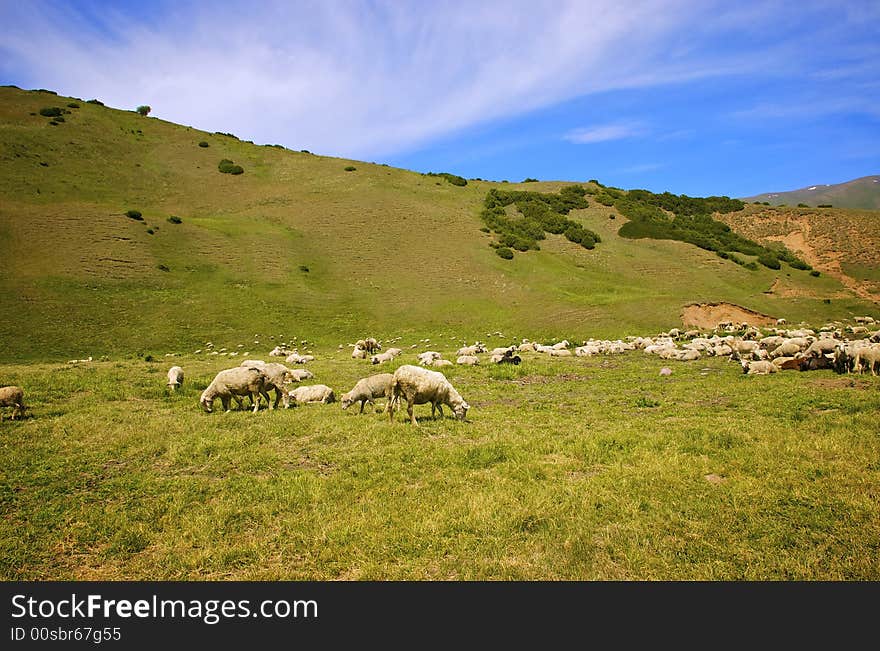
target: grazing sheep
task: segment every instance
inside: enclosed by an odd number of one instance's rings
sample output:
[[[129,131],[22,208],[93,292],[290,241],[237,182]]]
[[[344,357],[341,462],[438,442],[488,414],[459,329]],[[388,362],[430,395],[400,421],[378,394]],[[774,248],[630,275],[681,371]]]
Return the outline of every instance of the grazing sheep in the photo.
[[[361,347],[370,355],[375,354],[379,350],[381,350],[381,346],[375,338],[370,337],[364,340],[364,345]]]
[[[363,414],[365,403],[375,404],[373,399],[384,397],[390,399],[390,391],[391,381],[394,376],[390,373],[382,373],[363,378],[357,382],[351,390],[341,396],[341,404],[343,410],[347,409],[350,405],[360,401],[360,409],[359,414]]]
[[[238,367],[220,371],[201,395],[200,404],[207,413],[212,413],[215,399],[220,398],[225,411],[229,412],[231,398],[238,396],[249,396],[253,404],[253,412],[257,413],[259,406],[259,396],[263,395],[268,405],[270,400],[266,390],[267,378],[262,371],[254,367]],[[236,401],[240,406],[240,402],[236,397]]]
[[[864,361],[872,376],[877,376],[875,369],[880,363],[880,345],[876,344],[869,344],[869,345],[858,347],[855,352],[853,363],[853,369],[856,373],[861,374],[863,369],[862,365]]]
[[[479,358],[474,355],[462,355],[457,358],[456,363],[460,365],[471,365],[471,366],[479,364]]]
[[[289,408],[289,402],[286,391],[286,385],[295,381],[292,371],[282,364],[278,363],[267,363],[256,360],[248,360],[240,365],[243,367],[249,367],[256,368],[265,374],[267,381],[265,387],[266,392],[275,391],[275,399],[274,404],[269,403],[269,409],[273,409],[278,407],[279,402],[283,402],[284,408]]]
[[[391,398],[386,408],[393,423],[393,405],[399,402],[402,395],[407,401],[407,411],[412,425],[418,425],[412,409],[415,404],[431,403],[432,409],[432,418],[438,409],[442,418],[442,404],[450,407],[458,420],[464,420],[469,408],[468,404],[455,389],[442,373],[425,369],[415,365],[403,365],[397,369],[393,375],[391,383]]]
[[[742,360],[743,373],[755,375],[760,374],[769,374],[778,372],[779,370],[777,366],[771,362],[765,361],[752,361]]]
[[[482,343],[478,342],[471,346],[466,346],[461,348],[456,352],[456,356],[460,357],[463,356],[474,356],[480,353],[486,353],[486,348]]]
[[[13,407],[11,419],[15,420],[17,416],[19,417],[23,416],[27,408],[24,404],[23,399],[23,390],[17,386],[11,385],[0,388],[0,408],[5,407]],[[0,412],[0,420],[2,420],[2,412]]]
[[[184,380],[184,374],[183,369],[179,366],[172,366],[167,373],[167,385],[171,391],[174,391],[181,386]]]
[[[295,404],[314,403],[318,403],[327,404],[335,402],[335,395],[332,389],[326,385],[320,384],[312,385],[301,386],[289,391],[288,396]]]

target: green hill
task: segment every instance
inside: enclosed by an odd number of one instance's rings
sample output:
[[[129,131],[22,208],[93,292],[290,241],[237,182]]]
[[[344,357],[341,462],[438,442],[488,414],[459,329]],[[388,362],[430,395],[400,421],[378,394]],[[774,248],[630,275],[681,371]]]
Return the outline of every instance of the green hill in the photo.
[[[566,216],[600,237],[594,250],[549,233],[538,251],[519,252],[510,261],[497,256],[480,214],[490,189],[557,192],[571,182],[508,184],[471,180],[460,186],[448,178],[242,141],[230,134],[209,133],[74,98],[0,87],[0,166],[0,360],[55,359],[193,351],[206,343],[265,352],[269,338],[298,338],[333,347],[363,336],[473,340],[500,331],[506,339],[565,337],[573,340],[647,333],[680,325],[682,307],[693,302],[729,302],[769,315],[815,322],[878,310],[835,277],[788,268],[750,270],[683,241],[620,238],[624,215],[594,199],[601,186],[584,182],[588,207],[571,210]],[[864,263],[868,276],[879,267],[875,254]],[[244,173],[224,173],[218,168],[223,160],[227,169],[239,165]],[[41,115],[41,109],[61,108],[61,116]]]
[[[843,183],[830,185],[826,184],[821,184],[790,191],[765,193],[744,199],[750,202],[767,202],[775,207],[779,205],[794,206],[801,204],[811,207],[826,205],[834,207],[870,210],[880,210],[880,175],[862,177]]]

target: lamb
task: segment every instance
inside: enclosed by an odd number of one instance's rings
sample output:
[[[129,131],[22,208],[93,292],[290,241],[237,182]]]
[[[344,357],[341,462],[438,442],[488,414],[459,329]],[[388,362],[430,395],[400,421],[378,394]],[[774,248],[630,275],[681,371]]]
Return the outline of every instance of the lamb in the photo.
[[[458,420],[465,420],[469,406],[466,402],[442,373],[425,369],[415,365],[403,365],[394,372],[391,382],[391,397],[386,408],[391,422],[393,422],[393,405],[399,402],[402,395],[407,401],[407,411],[411,422],[414,426],[418,425],[412,409],[415,404],[431,403],[433,417],[437,409],[443,415],[442,408],[444,404],[450,407]]]
[[[329,386],[321,384],[301,386],[289,391],[288,396],[295,404],[314,403],[318,403],[327,404],[335,402],[335,395],[333,391]]]
[[[200,399],[200,404],[207,413],[213,412],[213,402],[219,397],[225,411],[230,411],[230,402],[233,397],[242,396],[249,396],[253,404],[253,412],[257,413],[259,406],[259,396],[263,395],[268,405],[270,401],[266,391],[267,377],[262,371],[254,367],[237,367],[220,371],[208,387],[203,392]],[[237,397],[236,402],[240,403]]]
[[[390,388],[393,375],[390,373],[382,373],[363,378],[357,382],[351,390],[341,396],[341,404],[343,410],[347,409],[350,405],[356,402],[360,402],[360,409],[359,414],[363,413],[364,407],[367,402],[374,406],[374,399],[382,397],[390,399]]]
[[[752,361],[742,360],[743,373],[756,375],[759,374],[769,374],[778,372],[779,370],[776,365],[771,362],[765,361]]]
[[[471,366],[479,364],[479,358],[474,355],[462,355],[457,358],[456,363],[460,365],[471,365]]]
[[[167,385],[171,391],[174,391],[181,386],[184,380],[184,374],[183,369],[179,366],[172,366],[169,370],[167,376]]]
[[[11,419],[15,420],[17,416],[19,417],[23,416],[27,408],[24,404],[23,399],[23,391],[20,387],[13,385],[0,387],[0,407],[13,407]],[[2,421],[2,412],[0,412],[0,421]]]

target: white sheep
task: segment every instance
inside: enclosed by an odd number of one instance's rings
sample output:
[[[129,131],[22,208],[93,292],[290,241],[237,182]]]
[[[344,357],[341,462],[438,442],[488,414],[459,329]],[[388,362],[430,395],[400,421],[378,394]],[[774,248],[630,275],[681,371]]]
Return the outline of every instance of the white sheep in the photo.
[[[424,366],[428,366],[432,364],[435,360],[441,359],[442,355],[438,352],[434,351],[425,351],[427,352],[420,353],[417,357],[420,365]]]
[[[229,412],[231,399],[238,396],[249,396],[253,404],[253,412],[257,413],[259,406],[259,396],[263,395],[268,405],[270,401],[266,389],[267,378],[260,369],[252,367],[237,367],[220,371],[202,394],[200,398],[200,404],[206,412],[211,413],[215,399],[220,398],[225,411]],[[240,406],[240,401],[236,397],[236,401]]]
[[[265,387],[266,392],[275,391],[275,402],[267,404],[270,410],[278,407],[279,402],[282,402],[285,408],[289,408],[289,400],[287,394],[287,385],[295,381],[292,371],[281,363],[267,363],[256,360],[248,360],[240,365],[243,367],[251,367],[256,368],[263,372],[267,379]]]
[[[23,397],[23,391],[20,387],[13,385],[0,387],[0,408],[5,407],[13,407],[11,419],[15,420],[17,416],[19,417],[23,416],[27,408],[24,404]],[[2,420],[2,412],[0,412],[0,420]]]
[[[366,359],[367,355],[367,351],[360,346],[356,344],[350,356],[354,359]]]
[[[308,385],[298,387],[289,391],[288,396],[295,404],[314,403],[318,403],[327,404],[335,402],[335,395],[333,391],[329,386],[320,384]]]
[[[394,372],[391,384],[391,398],[386,408],[393,423],[393,404],[399,403],[401,396],[407,400],[407,411],[412,425],[418,425],[412,409],[415,404],[421,404],[430,403],[432,407],[432,418],[438,409],[442,418],[442,405],[447,405],[452,409],[457,419],[464,420],[469,408],[468,404],[455,389],[442,373],[425,369],[415,365],[403,365]]]
[[[456,353],[457,356],[474,356],[480,353],[486,353],[486,348],[482,343],[478,342],[471,346],[465,346],[459,349]]]
[[[767,361],[751,361],[743,360],[741,362],[744,374],[750,374],[754,375],[761,374],[769,374],[778,372],[779,370],[777,366],[771,362]]]
[[[431,362],[430,366],[437,367],[451,366],[454,364],[450,360],[440,359],[436,359]]]
[[[390,388],[393,375],[390,373],[382,373],[363,378],[357,382],[351,390],[341,396],[341,405],[343,410],[347,409],[350,405],[360,401],[360,409],[359,414],[362,414],[366,403],[375,404],[373,399],[384,397],[390,400]]]
[[[314,374],[310,371],[305,369],[292,369],[291,372],[294,381],[300,382],[302,380],[314,378]]]
[[[181,386],[184,380],[184,370],[179,366],[172,366],[167,373],[167,385],[171,391],[174,391]]]
[[[471,365],[471,366],[479,364],[479,358],[474,355],[462,355],[457,358],[456,363],[460,365]]]

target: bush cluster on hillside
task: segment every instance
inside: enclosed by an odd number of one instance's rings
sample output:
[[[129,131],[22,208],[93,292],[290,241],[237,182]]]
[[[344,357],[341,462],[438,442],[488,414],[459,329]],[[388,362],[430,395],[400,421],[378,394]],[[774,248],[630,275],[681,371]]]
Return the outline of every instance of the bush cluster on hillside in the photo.
[[[240,165],[236,165],[232,160],[227,159],[222,159],[218,165],[219,172],[236,175],[241,174],[245,171]]]
[[[783,246],[771,248],[763,246],[732,231],[730,227],[712,217],[714,213],[730,213],[744,209],[744,203],[737,199],[714,196],[698,198],[668,193],[656,194],[646,190],[633,190],[614,198],[613,204],[619,212],[631,220],[622,226],[617,233],[623,237],[634,238],[668,239],[682,241],[716,253],[723,258],[750,269],[757,269],[758,265],[735,256],[734,252],[757,257],[757,262],[771,269],[781,269],[781,262],[786,262],[795,269],[810,270],[810,266]]]
[[[426,176],[436,176],[441,177],[445,179],[450,183],[456,186],[462,187],[467,185],[467,180],[463,177],[453,174],[444,172],[440,173],[429,172]]]
[[[199,147],[205,148],[209,147],[209,143],[206,141],[200,141],[198,144]]]
[[[126,211],[125,215],[130,218],[139,221],[143,221],[142,213],[140,211],[131,209],[131,210]]]
[[[344,167],[344,171],[355,171],[357,168],[355,166],[351,165]]]
[[[491,245],[502,258],[511,259],[514,251],[540,250],[539,241],[546,238],[545,232],[563,235],[569,240],[587,249],[593,249],[600,240],[599,235],[565,216],[573,209],[587,208],[588,204],[584,198],[585,189],[578,185],[564,187],[558,194],[490,189],[484,201],[484,208],[480,215],[489,230],[496,234],[496,239]],[[513,203],[521,216],[511,218],[505,208]]]
[[[182,219],[178,216],[172,215],[167,218],[167,221],[174,224],[180,224],[182,223]]]
[[[45,107],[41,108],[39,112],[41,116],[48,117],[58,117],[62,115],[62,109],[59,107]]]

